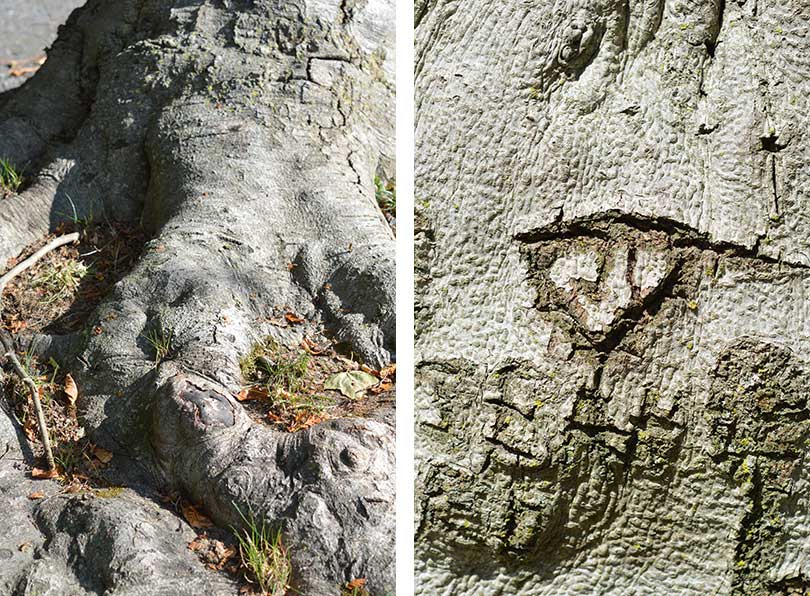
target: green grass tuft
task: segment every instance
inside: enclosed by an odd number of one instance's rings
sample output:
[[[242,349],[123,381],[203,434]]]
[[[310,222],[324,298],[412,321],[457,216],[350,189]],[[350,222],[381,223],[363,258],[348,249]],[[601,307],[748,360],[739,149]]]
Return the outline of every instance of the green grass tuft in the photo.
[[[376,200],[381,209],[390,213],[391,215],[396,216],[396,190],[395,183],[392,181],[385,182],[378,176],[374,178]]]
[[[258,523],[253,514],[246,516],[237,508],[245,527],[240,530],[233,529],[239,545],[241,562],[249,580],[256,583],[260,589],[263,596],[284,596],[291,590],[292,570],[291,560],[288,552],[282,541],[282,530],[268,527],[264,520]]]
[[[23,182],[23,177],[21,172],[17,169],[6,159],[0,158],[0,189],[8,193],[16,193],[22,184]]]
[[[252,382],[259,382],[269,389],[282,389],[291,393],[301,391],[308,369],[310,357],[306,352],[301,352],[295,355],[284,353],[273,340],[267,340],[254,346],[248,354],[240,360],[240,369],[245,380]]]
[[[88,267],[78,260],[72,259],[49,268],[33,280],[33,286],[41,288],[45,291],[44,304],[51,304],[69,296],[77,289],[81,281],[88,272]]]
[[[155,328],[143,335],[143,336],[154,351],[154,359],[156,365],[168,357],[171,353],[173,348],[174,332],[172,328],[165,328],[162,326]]]

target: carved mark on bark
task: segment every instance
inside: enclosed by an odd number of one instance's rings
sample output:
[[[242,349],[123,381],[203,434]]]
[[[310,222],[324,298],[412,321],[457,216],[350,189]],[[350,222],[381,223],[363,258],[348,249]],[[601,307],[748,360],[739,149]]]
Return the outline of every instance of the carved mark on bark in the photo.
[[[786,264],[758,253],[756,246],[751,248],[727,242],[719,242],[685,224],[666,218],[647,218],[625,213],[611,211],[599,215],[551,224],[543,227],[519,232],[514,236],[528,265],[529,281],[537,291],[535,306],[539,311],[548,313],[577,343],[607,354],[619,346],[626,335],[660,309],[664,301],[673,297],[688,298],[704,270],[714,269],[719,257],[744,257],[781,268],[802,269],[807,267]]]

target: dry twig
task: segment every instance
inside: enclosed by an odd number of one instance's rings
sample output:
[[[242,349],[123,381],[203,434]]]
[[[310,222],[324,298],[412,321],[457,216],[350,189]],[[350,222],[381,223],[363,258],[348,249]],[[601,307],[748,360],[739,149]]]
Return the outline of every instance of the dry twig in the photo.
[[[0,330],[0,341],[5,352],[4,357],[10,361],[16,373],[29,388],[36,413],[41,437],[49,470],[55,470],[55,465],[48,430],[43,411],[38,388],[35,382],[22,366],[16,354],[13,337],[7,332]],[[13,278],[32,266],[49,252],[66,244],[78,241],[79,233],[72,233],[55,239],[26,259],[14,267],[7,273],[0,278],[0,314],[2,314],[2,293],[6,286]]]
[[[7,273],[0,277],[0,296],[4,290],[5,287],[12,279],[32,266],[48,253],[66,244],[70,244],[79,240],[80,233],[72,233],[56,238],[14,267]],[[2,304],[0,297],[0,307]]]

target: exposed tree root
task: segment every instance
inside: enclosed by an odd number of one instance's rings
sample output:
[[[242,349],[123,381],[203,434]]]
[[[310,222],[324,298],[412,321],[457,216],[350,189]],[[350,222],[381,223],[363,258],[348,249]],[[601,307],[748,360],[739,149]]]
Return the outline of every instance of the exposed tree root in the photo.
[[[3,202],[0,259],[8,258],[67,219],[108,218],[113,221],[142,222],[152,237],[135,267],[117,284],[76,336],[43,338],[41,348],[64,356],[81,390],[77,412],[91,439],[114,453],[111,474],[149,495],[157,488],[176,488],[202,504],[218,525],[241,524],[237,510],[248,511],[283,529],[296,571],[296,588],[307,594],[329,594],[355,578],[366,578],[372,592],[386,593],[393,588],[394,433],[391,425],[368,419],[332,420],[292,434],[254,423],[234,397],[243,385],[238,361],[268,337],[287,347],[297,346],[307,331],[325,327],[347,350],[376,369],[394,358],[394,241],[374,199],[374,176],[379,163],[392,163],[394,133],[391,70],[393,3],[382,2],[343,11],[338,3],[234,2],[171,3],[146,0],[111,3],[92,0],[72,17],[45,66],[0,110],[0,150],[13,160],[48,164],[24,193]],[[51,106],[64,92],[81,101],[44,114],[36,130],[22,120],[39,122],[38,113],[27,113],[21,99],[37,92],[47,95],[40,105]],[[303,321],[296,329],[281,329],[270,323],[280,310],[295,312]],[[158,355],[146,337],[172,337],[171,348]],[[112,594],[129,594],[115,577],[104,587]],[[17,214],[25,224],[15,226],[5,213]]]

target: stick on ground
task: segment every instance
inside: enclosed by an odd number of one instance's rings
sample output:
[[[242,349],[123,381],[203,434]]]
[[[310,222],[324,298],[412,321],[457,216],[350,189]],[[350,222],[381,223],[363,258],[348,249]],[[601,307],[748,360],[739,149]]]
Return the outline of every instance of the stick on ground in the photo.
[[[4,291],[5,287],[12,279],[32,266],[44,256],[53,250],[62,246],[79,240],[80,233],[72,233],[57,238],[38,250],[32,255],[14,267],[7,273],[0,277],[0,294]]]
[[[29,388],[34,405],[49,471],[55,469],[55,465],[48,430],[39,396],[39,391],[35,382],[22,366],[15,352],[13,342],[6,333],[0,333],[0,342],[5,350],[4,356],[11,362],[16,373]]]
[[[38,388],[35,382],[22,366],[16,354],[14,342],[10,334],[0,331],[0,341],[5,352],[4,356],[11,362],[16,373],[29,388],[36,413],[41,437],[49,470],[55,470],[55,465],[48,430],[43,411]],[[51,251],[64,245],[77,241],[80,236],[77,232],[58,237],[14,267],[7,273],[0,278],[0,314],[2,314],[2,293],[6,286],[13,278],[29,268]]]

